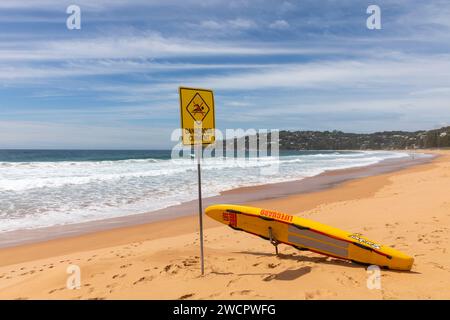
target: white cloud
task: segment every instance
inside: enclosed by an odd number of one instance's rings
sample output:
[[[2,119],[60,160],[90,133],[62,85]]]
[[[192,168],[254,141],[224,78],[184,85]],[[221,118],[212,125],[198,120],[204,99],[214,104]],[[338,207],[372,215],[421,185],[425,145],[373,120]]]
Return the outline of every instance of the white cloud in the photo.
[[[450,95],[450,87],[434,87],[432,88],[426,89],[422,89],[409,93],[412,95],[430,95],[441,94]]]
[[[273,22],[269,25],[269,28],[273,29],[282,30],[288,29],[290,26],[288,22],[284,20],[277,20]]]
[[[232,31],[240,31],[252,29],[257,28],[257,24],[253,20],[247,19],[238,18],[236,19],[220,21],[212,20],[208,20],[202,21],[199,25],[200,29],[204,29],[214,31],[219,31],[223,34],[228,34]]]
[[[233,107],[247,107],[252,106],[252,104],[248,102],[240,101],[229,101],[231,102],[227,102],[226,105]]]
[[[138,36],[134,35],[115,37],[98,37],[87,39],[80,39],[53,41],[37,41],[17,42],[11,41],[6,44],[0,44],[0,61],[25,61],[29,60],[42,61],[88,59],[115,59],[134,58],[134,59],[182,56],[241,55],[264,55],[303,54],[343,52],[342,49],[330,48],[307,48],[287,46],[281,47],[274,44],[266,44],[255,42],[250,43],[197,41],[177,38],[166,38],[157,34],[150,34]],[[241,22],[236,25],[246,23]]]
[[[22,117],[16,112],[16,119],[51,119],[54,104],[66,102],[65,96],[81,97],[84,101],[63,114],[74,121],[83,124],[82,120],[106,121],[98,127],[103,130],[77,124],[14,122],[0,124],[0,142],[17,134],[17,142],[45,140],[57,136],[62,146],[66,140],[70,146],[90,144],[88,131],[98,137],[97,142],[105,145],[130,128],[126,125],[116,128],[111,124],[122,119],[141,119],[158,123],[168,123],[177,116],[177,86],[182,85],[211,87],[215,89],[218,108],[222,108],[218,115],[243,123],[275,123],[282,127],[301,118],[311,119],[311,126],[343,125],[344,119],[358,113],[355,121],[365,121],[364,128],[410,125],[420,129],[449,117],[450,56],[436,54],[449,48],[449,5],[441,1],[426,3],[401,1],[395,5],[399,10],[384,18],[385,32],[376,34],[347,29],[360,22],[364,29],[364,9],[361,16],[328,11],[312,2],[301,2],[250,0],[185,0],[137,0],[133,1],[111,0],[77,0],[90,24],[79,33],[64,34],[46,28],[7,30],[0,38],[0,84],[6,95],[15,95],[15,103],[30,104],[29,109],[5,105],[7,99],[1,102],[1,114],[23,111]],[[0,0],[1,13],[8,21],[42,23],[60,20],[64,30],[65,9],[71,0]],[[143,107],[120,112],[104,108],[97,110],[88,106],[112,102],[126,106],[133,102]],[[269,32],[262,35],[261,28],[277,30],[310,30],[312,38],[302,32]],[[143,131],[127,135],[128,144],[144,137]],[[336,33],[322,34],[324,17],[329,28],[337,26]],[[349,5],[350,0],[343,0],[342,7]],[[158,107],[170,110],[169,116]],[[31,108],[41,114],[27,113]],[[40,99],[38,107],[32,99]],[[390,121],[388,116],[401,117]],[[69,127],[65,136],[64,125]],[[107,77],[120,74],[124,77]],[[43,110],[48,102],[48,111]]]
[[[205,20],[200,23],[200,27],[202,28],[211,29],[219,30],[219,29],[223,28],[223,24],[220,24],[219,22],[212,20]]]
[[[287,1],[283,1],[278,10],[281,14],[284,14],[290,12],[295,9],[295,7],[292,3]]]
[[[383,130],[409,130],[428,129],[444,126],[441,119],[450,118],[450,108],[447,98],[429,97],[422,99],[412,99],[411,97],[398,95],[394,98],[373,97],[359,98],[338,93],[332,96],[328,96],[324,101],[305,101],[301,95],[291,96],[286,99],[278,99],[262,98],[255,102],[256,108],[241,108],[237,110],[227,109],[227,114],[222,116],[226,126],[241,127],[247,127],[249,123],[254,127],[260,127],[284,129],[289,128],[296,130],[332,130],[337,129],[349,132],[371,132]]]
[[[256,28],[257,26],[257,25],[253,20],[238,18],[236,19],[227,21],[227,24],[234,28],[239,29],[249,29]]]
[[[213,76],[205,77],[200,80],[192,80],[188,82],[192,85],[207,85],[214,88],[240,90],[272,88],[312,88],[337,89],[343,87],[369,90],[375,88],[403,88],[407,87],[411,90],[419,88],[423,89],[430,87],[448,85],[450,81],[448,75],[450,68],[450,55],[441,55],[432,58],[416,56],[400,61],[378,60],[374,59],[357,61],[352,60],[317,62],[301,64],[289,64],[273,69],[257,71],[239,72],[224,76]]]
[[[132,5],[139,6],[145,6],[149,7],[161,5],[161,2],[156,0],[135,0],[131,1],[117,0],[98,0],[94,1],[88,0],[22,0],[2,0],[0,3],[0,8],[7,9],[17,9],[48,10],[57,11],[63,9],[64,12],[66,7],[72,4],[75,4],[86,10],[104,10],[110,8],[124,7]],[[183,1],[171,0],[165,0],[166,3],[171,3],[172,5],[181,4],[184,2],[188,1],[194,4],[198,4],[203,1],[197,0],[187,0]]]
[[[47,79],[110,75],[127,74],[149,74],[159,72],[198,70],[234,70],[251,69],[276,68],[278,65],[252,64],[230,64],[174,63],[158,63],[149,61],[121,59],[116,60],[106,59],[98,59],[96,60],[82,60],[72,61],[50,66],[30,64],[0,64],[0,81],[7,83],[19,83],[22,81],[27,81]]]
[[[198,87],[211,87],[221,93],[230,92],[239,93],[251,90],[263,90],[270,93],[259,93],[263,100],[268,99],[274,103],[284,95],[279,90],[301,89],[312,92],[319,91],[326,94],[320,94],[314,99],[319,100],[323,97],[330,97],[345,89],[350,99],[354,99],[354,95],[366,95],[367,99],[372,98],[376,95],[389,96],[410,96],[414,95],[416,100],[420,99],[419,95],[435,96],[448,101],[448,89],[450,82],[448,75],[450,68],[450,55],[444,55],[436,56],[431,59],[427,56],[414,56],[391,60],[385,59],[366,59],[358,61],[352,60],[309,62],[302,64],[295,63],[260,66],[226,73],[219,76],[210,74],[201,78],[181,76],[159,83],[148,85],[133,84],[116,86],[96,86],[93,90],[109,92],[114,100],[120,94],[122,100],[127,97],[140,101],[144,101],[156,96],[163,96],[175,91],[179,85]],[[299,94],[290,93],[297,100]]]

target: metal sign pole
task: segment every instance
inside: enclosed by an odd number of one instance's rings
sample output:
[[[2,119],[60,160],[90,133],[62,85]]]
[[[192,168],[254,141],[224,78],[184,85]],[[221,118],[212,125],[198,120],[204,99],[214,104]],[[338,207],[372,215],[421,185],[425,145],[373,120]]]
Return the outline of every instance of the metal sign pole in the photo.
[[[201,169],[202,147],[202,137],[201,124],[199,128],[197,123],[196,125],[195,141],[197,150],[196,154],[197,160],[198,184],[198,189],[199,211],[199,231],[200,253],[201,273],[202,277],[204,274],[204,260],[203,237],[203,221],[202,198],[201,175]]]
[[[199,153],[197,166],[198,174],[198,186],[199,208],[199,219],[200,241],[200,247],[201,269],[201,274],[204,275],[204,260],[203,239],[203,220],[202,215],[203,217],[202,202],[202,197],[201,176],[201,154],[202,146],[203,145],[199,144]]]
[[[199,210],[199,239],[200,243],[201,275],[204,276],[203,218],[202,197],[201,174],[201,165],[203,145],[213,144],[215,140],[215,118],[214,95],[212,90],[208,89],[195,88],[179,87],[180,104],[182,139],[182,145],[194,146],[194,151],[197,158],[198,186]],[[207,133],[203,134],[204,129],[207,132],[212,130],[212,133]]]

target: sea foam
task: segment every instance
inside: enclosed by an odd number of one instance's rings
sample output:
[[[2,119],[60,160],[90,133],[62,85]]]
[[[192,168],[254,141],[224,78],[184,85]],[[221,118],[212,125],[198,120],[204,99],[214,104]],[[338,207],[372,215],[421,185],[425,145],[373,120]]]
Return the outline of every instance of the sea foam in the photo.
[[[0,162],[0,231],[6,231],[83,222],[153,211],[195,199],[197,194],[197,181],[196,162],[189,159],[124,159],[126,160],[82,161]],[[237,159],[210,158],[204,160],[202,165],[203,183],[203,192],[205,197],[217,195],[223,191],[239,187],[296,180],[320,174],[324,171],[370,165],[386,159],[408,157],[407,153],[391,152],[360,151],[362,152],[312,152],[285,155],[278,158],[272,157]],[[261,169],[276,165],[278,172],[263,174]]]

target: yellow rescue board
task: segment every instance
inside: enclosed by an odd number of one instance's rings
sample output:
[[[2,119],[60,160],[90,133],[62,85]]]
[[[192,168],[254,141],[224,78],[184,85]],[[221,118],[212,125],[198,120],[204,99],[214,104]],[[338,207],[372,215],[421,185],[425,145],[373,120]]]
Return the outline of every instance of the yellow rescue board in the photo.
[[[244,231],[261,237],[267,240],[287,244],[302,250],[308,250],[318,253],[359,263],[379,266],[397,270],[410,270],[413,264],[413,258],[397,250],[377,243],[355,233],[351,233],[307,219],[275,211],[252,207],[222,204],[206,207],[206,215],[236,230]]]

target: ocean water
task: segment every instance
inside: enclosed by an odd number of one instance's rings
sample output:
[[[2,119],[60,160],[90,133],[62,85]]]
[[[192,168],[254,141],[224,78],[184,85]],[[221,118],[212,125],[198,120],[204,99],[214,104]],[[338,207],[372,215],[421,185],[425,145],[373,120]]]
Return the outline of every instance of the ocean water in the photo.
[[[197,195],[197,180],[196,161],[189,159],[170,159],[171,151],[114,151],[50,150],[0,150],[0,232],[90,221],[148,212],[196,199]],[[241,159],[215,158],[204,159],[202,165],[203,193],[205,197],[217,195],[222,191],[240,187],[294,180],[316,175],[328,170],[347,168],[370,165],[388,159],[408,157],[407,153],[376,151],[347,152],[333,151],[305,151],[301,152],[281,152],[280,157],[240,158]]]

